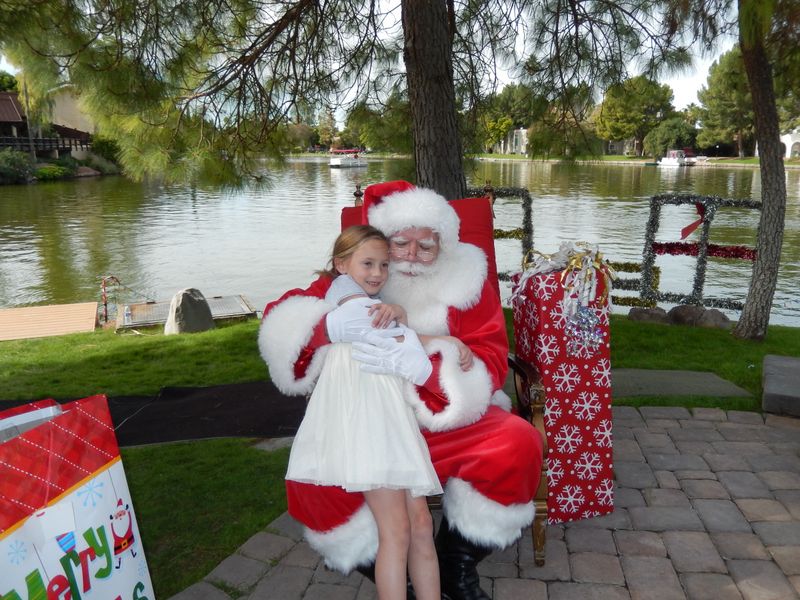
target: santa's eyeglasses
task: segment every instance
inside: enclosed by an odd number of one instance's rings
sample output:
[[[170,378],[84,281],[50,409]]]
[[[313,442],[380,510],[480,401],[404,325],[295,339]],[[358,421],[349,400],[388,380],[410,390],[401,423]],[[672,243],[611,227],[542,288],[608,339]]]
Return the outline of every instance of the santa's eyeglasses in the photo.
[[[404,260],[410,257],[414,249],[414,256],[421,262],[430,262],[434,260],[438,252],[438,246],[436,240],[421,240],[413,242],[404,238],[396,237],[389,238],[389,251],[392,256],[398,259]]]

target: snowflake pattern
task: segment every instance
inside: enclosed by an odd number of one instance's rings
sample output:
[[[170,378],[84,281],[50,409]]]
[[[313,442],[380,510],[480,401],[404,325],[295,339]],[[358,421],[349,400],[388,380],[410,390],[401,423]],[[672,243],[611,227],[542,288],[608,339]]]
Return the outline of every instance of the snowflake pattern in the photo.
[[[573,392],[580,383],[580,377],[577,366],[573,364],[560,364],[553,378],[558,392]]]
[[[567,454],[570,453],[574,453],[581,444],[583,440],[578,425],[563,425],[559,431],[554,437],[559,452]]]
[[[609,317],[611,308],[610,299],[608,303],[593,307],[596,315],[597,315],[600,325],[606,327],[609,325]]]
[[[587,323],[593,325],[593,345],[576,343],[576,352],[571,352],[569,345],[573,329],[584,322],[570,318],[570,310],[577,308],[578,300],[565,293],[558,273],[549,272],[528,278],[525,287],[514,299],[514,318],[518,354],[538,367],[547,396],[544,417],[546,436],[550,449],[547,461],[548,505],[548,522],[555,524],[607,514],[613,510],[612,439],[609,344],[607,298],[600,297],[585,308]]]
[[[593,432],[596,444],[602,448],[612,448],[612,428],[611,421],[607,419],[602,419],[597,425]]]
[[[531,344],[530,334],[527,330],[523,330],[517,334],[516,339],[516,345],[517,349],[521,356],[530,356],[532,351]]]
[[[560,330],[565,328],[570,316],[569,312],[563,300],[559,300],[552,309],[550,313],[551,321],[556,328]]]
[[[537,278],[535,279],[534,288],[534,292],[539,299],[545,301],[550,300],[558,287],[555,276],[556,275],[552,274],[545,277]]]
[[[557,422],[562,416],[562,409],[555,403],[548,403],[545,405],[544,416],[545,422],[548,427],[554,427]]]
[[[601,407],[599,403],[598,393],[583,391],[578,394],[578,398],[573,404],[573,409],[577,418],[586,421],[594,419],[599,412]]]
[[[583,452],[575,464],[575,470],[579,479],[584,480],[590,480],[596,478],[602,469],[603,468],[602,463],[598,454],[591,452]]]
[[[89,502],[91,502],[93,508],[97,506],[97,501],[103,497],[103,494],[101,490],[104,484],[96,478],[86,484],[82,489],[77,492],[78,497],[84,496],[83,501],[83,507],[87,507]]]
[[[556,500],[560,509],[564,512],[568,512],[573,513],[578,511],[585,502],[585,498],[580,487],[576,485],[568,485],[557,495]]]
[[[604,358],[599,360],[598,360],[596,365],[592,367],[591,373],[595,378],[597,385],[601,387],[611,387],[611,372],[609,359]]]
[[[557,485],[564,475],[564,471],[562,463],[560,459],[548,459],[548,467],[547,471],[548,485],[553,488]]]
[[[25,543],[20,540],[14,540],[9,544],[8,557],[11,564],[18,565],[24,562],[27,555],[27,549]]]
[[[604,478],[597,486],[594,492],[595,497],[598,503],[602,506],[612,506],[613,502],[613,481],[609,478]]]
[[[536,340],[536,358],[541,364],[550,365],[554,362],[560,351],[557,338],[553,335],[541,335]]]

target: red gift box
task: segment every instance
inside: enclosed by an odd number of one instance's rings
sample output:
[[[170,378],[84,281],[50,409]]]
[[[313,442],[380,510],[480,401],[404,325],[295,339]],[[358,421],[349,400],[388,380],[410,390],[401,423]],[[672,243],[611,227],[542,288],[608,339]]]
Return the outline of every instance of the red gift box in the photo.
[[[612,433],[609,312],[606,277],[598,276],[589,301],[581,301],[579,292],[569,287],[565,295],[565,278],[561,269],[531,275],[517,276],[512,303],[517,355],[538,367],[546,396],[544,418],[548,449],[547,462],[548,494],[547,501],[548,523],[553,524],[604,515],[613,511]]]

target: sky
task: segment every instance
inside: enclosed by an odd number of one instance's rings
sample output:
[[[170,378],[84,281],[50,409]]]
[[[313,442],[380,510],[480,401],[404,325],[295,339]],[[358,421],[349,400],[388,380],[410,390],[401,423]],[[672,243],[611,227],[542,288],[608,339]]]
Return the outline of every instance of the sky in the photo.
[[[733,44],[733,40],[722,46],[714,56],[706,58],[696,58],[694,68],[668,78],[662,78],[661,83],[669,84],[674,93],[673,105],[678,111],[693,103],[698,104],[697,91],[706,84],[709,67],[721,54],[729,50]],[[17,70],[4,59],[0,54],[0,70],[13,73]]]
[[[725,40],[713,56],[705,58],[696,58],[693,69],[668,78],[662,78],[660,82],[669,84],[674,93],[673,104],[676,110],[680,110],[692,103],[698,104],[697,91],[707,83],[708,72],[711,65],[723,54],[731,49],[734,44],[734,40]]]

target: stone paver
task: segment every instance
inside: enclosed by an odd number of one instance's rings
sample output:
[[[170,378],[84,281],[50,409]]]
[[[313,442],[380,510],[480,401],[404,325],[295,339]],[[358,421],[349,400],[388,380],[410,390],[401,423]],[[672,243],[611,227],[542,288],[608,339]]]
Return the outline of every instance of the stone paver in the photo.
[[[632,407],[614,406],[614,434],[615,511],[606,516],[547,527],[545,566],[536,568],[528,529],[516,544],[492,554],[479,564],[482,588],[495,600],[760,600],[800,598],[800,419],[771,416],[712,408]],[[378,600],[375,585],[355,571],[347,576],[328,570],[314,550],[302,538],[302,528],[285,512],[262,532],[257,532],[199,582],[173,596],[174,600]],[[286,444],[272,441],[259,445],[268,451]]]
[[[716,573],[727,573],[725,565],[708,534],[704,532],[693,532],[669,531],[662,534],[665,545],[676,571],[680,573],[695,573],[699,572]]]
[[[711,573],[688,573],[681,576],[682,583],[686,592],[686,597],[691,600],[741,600],[742,596],[733,580],[727,575]]]
[[[791,584],[775,563],[767,561],[732,560],[728,562],[729,572],[736,583],[745,600],[782,600],[796,597]]]

